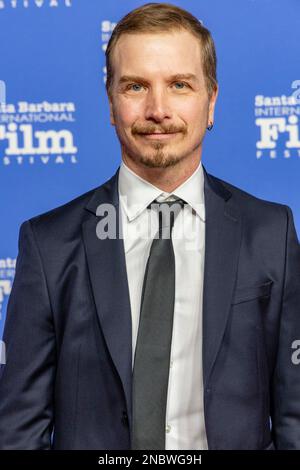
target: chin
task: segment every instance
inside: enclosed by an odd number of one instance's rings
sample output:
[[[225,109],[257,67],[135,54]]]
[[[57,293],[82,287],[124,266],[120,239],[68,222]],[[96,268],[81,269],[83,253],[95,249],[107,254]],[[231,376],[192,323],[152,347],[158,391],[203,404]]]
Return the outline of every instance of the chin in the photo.
[[[169,156],[167,157],[163,154],[158,154],[156,155],[151,157],[143,156],[139,158],[140,163],[142,163],[145,167],[152,168],[166,168],[174,166],[178,164],[183,158],[184,157],[173,156]]]

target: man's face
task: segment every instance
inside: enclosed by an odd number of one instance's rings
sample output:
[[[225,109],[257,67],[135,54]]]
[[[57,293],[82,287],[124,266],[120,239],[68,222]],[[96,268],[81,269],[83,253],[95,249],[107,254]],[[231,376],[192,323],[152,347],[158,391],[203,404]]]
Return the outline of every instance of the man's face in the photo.
[[[128,162],[133,161],[135,165],[154,168],[164,168],[174,165],[185,159],[197,158],[201,152],[203,139],[208,122],[213,120],[216,92],[209,101],[202,68],[201,46],[198,41],[190,32],[184,30],[169,33],[155,34],[123,34],[114,48],[112,60],[114,75],[111,97],[109,98],[111,122],[115,126],[121,145],[123,159]]]

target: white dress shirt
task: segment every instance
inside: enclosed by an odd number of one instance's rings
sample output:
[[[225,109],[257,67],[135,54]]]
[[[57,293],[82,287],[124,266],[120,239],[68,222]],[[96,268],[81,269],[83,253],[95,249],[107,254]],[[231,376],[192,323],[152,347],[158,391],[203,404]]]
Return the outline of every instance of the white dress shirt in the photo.
[[[176,218],[172,232],[172,236],[175,258],[175,301],[166,415],[166,449],[177,450],[208,449],[205,429],[203,401],[202,346],[202,312],[205,232],[204,176],[201,162],[193,174],[171,193],[164,192],[136,174],[122,160],[119,173],[119,194],[121,210],[121,217],[131,309],[132,323],[132,368],[134,364],[134,356],[138,330],[142,289],[146,264],[153,238],[158,229],[158,215],[152,216],[154,211],[147,210],[147,206],[156,198],[159,202],[181,198],[188,203]]]

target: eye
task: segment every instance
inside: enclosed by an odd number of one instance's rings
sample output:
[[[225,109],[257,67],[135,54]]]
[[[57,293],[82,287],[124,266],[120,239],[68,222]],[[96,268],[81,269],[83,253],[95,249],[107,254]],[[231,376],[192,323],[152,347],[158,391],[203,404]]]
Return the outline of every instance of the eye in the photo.
[[[189,85],[184,82],[174,82],[175,87],[179,90],[179,89],[183,89],[187,87]],[[175,85],[179,85],[179,87],[178,87]]]
[[[137,83],[131,83],[126,86],[126,90],[130,91],[139,92],[145,87],[141,84]],[[190,86],[187,83],[183,82],[174,82],[174,84],[173,84],[177,90],[182,90]]]
[[[126,89],[129,90],[135,91],[139,91],[144,87],[140,84],[136,83],[132,83],[128,85],[127,85]]]

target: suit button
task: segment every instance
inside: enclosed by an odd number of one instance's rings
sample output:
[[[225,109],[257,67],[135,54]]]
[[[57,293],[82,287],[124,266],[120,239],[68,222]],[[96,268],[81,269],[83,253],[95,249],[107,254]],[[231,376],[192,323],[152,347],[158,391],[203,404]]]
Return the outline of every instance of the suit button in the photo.
[[[121,421],[124,426],[128,426],[128,416],[126,412],[127,411],[123,411]]]

